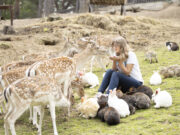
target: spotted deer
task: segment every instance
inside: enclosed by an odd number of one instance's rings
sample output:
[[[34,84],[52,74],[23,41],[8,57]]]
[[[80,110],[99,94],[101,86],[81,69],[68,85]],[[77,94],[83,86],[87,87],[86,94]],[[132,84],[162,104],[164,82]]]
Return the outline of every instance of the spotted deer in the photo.
[[[97,62],[105,72],[106,70],[106,68],[108,65],[105,66],[104,61],[103,63],[103,59],[105,56],[107,60],[107,56],[113,56],[115,55],[114,46],[112,45],[113,41],[114,41],[118,38],[122,38],[121,37],[120,35],[110,35],[106,36],[102,35],[103,36],[93,37],[89,37],[81,38],[77,41],[76,45],[77,44],[80,49],[80,50],[84,50],[85,46],[86,46],[90,43],[92,43],[96,42],[103,47],[107,49],[107,54],[106,52],[103,56],[93,57],[91,60],[91,64],[92,65],[94,61],[95,60],[97,60]],[[91,67],[91,71],[92,70],[92,66]]]
[[[20,61],[9,63],[0,67],[0,71],[1,75],[3,72],[7,72],[14,69],[23,67],[27,67],[31,65],[36,62],[38,61],[30,60],[32,61]]]
[[[37,76],[37,75],[50,77],[53,78],[59,76],[58,79],[61,83],[64,83],[64,92],[65,96],[66,96],[68,92],[68,88],[72,81],[73,80],[74,80],[76,73],[76,71],[81,69],[82,67],[83,69],[84,64],[90,60],[94,55],[98,56],[99,55],[104,55],[106,52],[106,50],[102,49],[95,45],[88,45],[87,48],[80,53],[75,55],[73,58],[65,57],[59,57],[46,60],[42,61],[37,64],[35,64],[32,68],[27,70],[26,73],[29,76],[33,76],[33,75]]]
[[[25,72],[27,68],[27,66],[24,67],[14,68],[14,66],[12,70],[8,69],[11,71],[3,72],[0,76],[0,103],[2,106],[4,114],[6,110],[6,109],[4,105],[4,101],[3,90],[4,89],[9,86],[9,85],[15,81],[24,77],[25,77]],[[10,66],[11,68],[13,67],[11,66]]]
[[[56,123],[55,106],[64,107],[68,107],[69,109],[70,103],[70,102],[68,98],[63,93],[60,88],[58,83],[54,79],[46,77],[38,76],[34,77],[26,77],[18,80],[14,82],[5,89],[4,92],[5,99],[8,105],[9,106],[6,114],[4,118],[5,135],[9,135],[9,128],[10,130],[12,135],[16,135],[15,127],[15,123],[18,118],[31,106],[35,106],[39,105],[42,106],[41,108],[40,123],[38,131],[38,134],[41,135],[42,119],[43,121],[44,113],[44,106],[48,104],[50,109],[51,118],[53,123],[54,135],[58,135],[57,129],[56,127]]]
[[[71,95],[67,93],[72,93],[70,88],[69,90],[69,88],[72,83],[73,80],[75,80],[76,72],[76,71],[81,69],[84,65],[87,62],[91,59],[93,55],[104,55],[105,52],[106,54],[106,50],[100,48],[94,44],[90,45],[88,45],[86,49],[84,49],[81,53],[77,54],[72,58],[66,57],[60,57],[44,60],[32,65],[28,70],[27,68],[26,75],[29,76],[40,76],[49,77],[54,79],[55,78],[58,80],[59,84],[63,84],[64,87],[61,89],[63,89],[63,93],[65,96],[69,95]],[[68,108],[68,115],[70,115],[70,108]]]
[[[63,47],[60,51],[54,52],[43,53],[37,54],[35,54],[31,53],[33,54],[24,55],[22,58],[23,61],[30,61],[34,60],[38,61],[48,59],[54,58],[62,56],[72,57],[76,54],[78,53],[77,45],[76,47],[75,44],[70,41],[69,39],[65,39],[66,41]]]

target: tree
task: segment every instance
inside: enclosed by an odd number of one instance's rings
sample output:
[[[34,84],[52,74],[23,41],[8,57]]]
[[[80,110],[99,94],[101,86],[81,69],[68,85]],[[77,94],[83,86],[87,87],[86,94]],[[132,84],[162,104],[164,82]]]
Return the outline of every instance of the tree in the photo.
[[[43,1],[45,0],[39,0],[38,3],[38,11],[37,15],[38,17],[42,17],[43,9]]]
[[[89,10],[90,0],[77,0],[76,3],[76,12],[80,13],[89,12]]]
[[[20,0],[15,0],[14,9],[14,18],[19,18],[20,14]]]
[[[43,14],[44,16],[48,16],[50,14],[54,12],[55,8],[55,1],[53,0],[44,0],[43,7]]]
[[[2,16],[2,11],[0,9],[0,21]],[[0,1],[0,5],[3,5],[3,1]]]

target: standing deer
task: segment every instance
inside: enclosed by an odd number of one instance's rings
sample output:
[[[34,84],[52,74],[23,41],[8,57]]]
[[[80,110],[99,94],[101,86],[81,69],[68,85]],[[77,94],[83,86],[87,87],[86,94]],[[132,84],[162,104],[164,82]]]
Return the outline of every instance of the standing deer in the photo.
[[[3,90],[4,89],[9,86],[9,85],[15,81],[24,77],[25,76],[25,72],[27,68],[27,66],[18,68],[14,68],[14,66],[9,66],[13,69],[12,70],[8,69],[11,70],[6,72],[1,73],[0,78],[0,104],[1,104],[3,108],[3,112],[7,111],[6,110],[4,105],[4,101]],[[6,71],[6,68],[5,69]]]
[[[39,63],[33,64],[28,70],[27,68],[26,75],[29,76],[42,76],[51,78],[55,79],[56,78],[58,80],[59,84],[63,84],[64,87],[62,88],[65,96],[70,95],[71,95],[71,89],[69,88],[72,83],[73,80],[75,80],[76,71],[80,70],[84,65],[86,63],[92,58],[92,56],[96,55],[96,56],[100,55],[104,55],[106,52],[106,50],[101,49],[94,44],[92,45],[88,45],[87,48],[80,53],[76,55],[72,58],[66,57],[59,57],[46,60],[38,62]],[[70,108],[68,108],[68,115],[70,115]]]
[[[32,60],[30,61],[20,61],[9,63],[5,65],[0,67],[0,71],[1,75],[3,72],[7,72],[14,69],[23,67],[27,67],[31,65],[37,61]]]
[[[59,76],[61,83],[64,83],[64,93],[67,97],[69,85],[71,84],[72,80],[74,80],[76,73],[76,71],[82,68],[86,62],[88,62],[94,55],[98,56],[99,55],[103,55],[107,52],[106,51],[101,49],[95,45],[88,45],[88,47],[80,53],[76,55],[72,58],[66,57],[59,57],[42,61],[36,64],[31,68],[26,71],[26,72],[28,76],[37,75],[46,76],[52,78]]]
[[[54,135],[58,135],[56,124],[55,110],[55,106],[64,107],[70,107],[70,102],[68,98],[62,93],[61,89],[55,80],[51,78],[43,77],[37,76],[39,77],[26,77],[18,80],[13,83],[4,90],[4,94],[6,101],[8,105],[8,110],[4,118],[5,135],[9,135],[9,130],[10,128],[11,132],[12,135],[16,135],[16,133],[14,125],[17,119],[31,106],[35,105],[39,105],[43,106],[41,108],[40,123],[38,131],[39,135],[41,135],[41,130],[42,122],[44,114],[44,106],[48,104],[50,106],[50,110],[51,116],[53,123]]]

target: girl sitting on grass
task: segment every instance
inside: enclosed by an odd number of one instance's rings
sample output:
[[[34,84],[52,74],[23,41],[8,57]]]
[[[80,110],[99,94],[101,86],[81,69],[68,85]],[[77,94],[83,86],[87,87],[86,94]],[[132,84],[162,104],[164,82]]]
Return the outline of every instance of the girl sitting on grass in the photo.
[[[143,84],[143,80],[139,65],[138,60],[135,53],[131,51],[126,41],[123,37],[117,37],[112,43],[113,46],[116,54],[116,56],[111,56],[110,59],[113,62],[112,69],[107,70],[107,71],[103,79],[99,89],[98,92],[98,94],[104,93],[106,89],[107,89],[107,92],[105,93],[109,94],[109,90],[113,90],[112,89],[121,87],[121,89],[124,93],[128,91],[130,89],[128,88],[134,87],[136,88],[142,85]],[[108,87],[108,90],[107,88]]]

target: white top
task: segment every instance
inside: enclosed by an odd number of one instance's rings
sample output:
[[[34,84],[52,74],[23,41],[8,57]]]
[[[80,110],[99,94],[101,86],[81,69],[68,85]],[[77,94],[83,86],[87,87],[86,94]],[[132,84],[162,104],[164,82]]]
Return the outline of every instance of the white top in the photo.
[[[138,60],[135,53],[131,51],[129,51],[128,54],[128,58],[125,63],[125,65],[128,64],[133,64],[134,65],[130,74],[131,77],[143,83],[144,81],[142,77],[142,76],[139,65]]]

